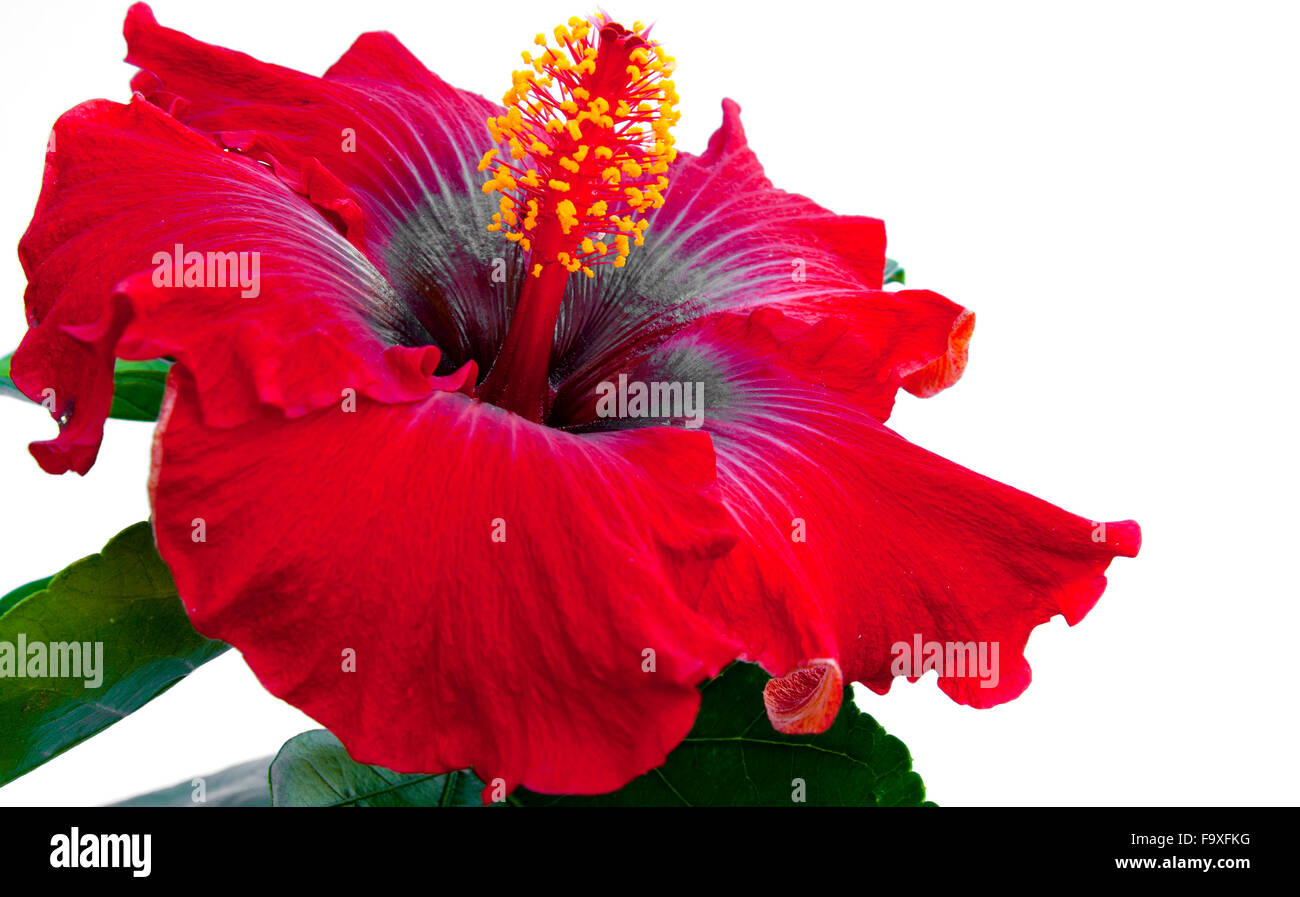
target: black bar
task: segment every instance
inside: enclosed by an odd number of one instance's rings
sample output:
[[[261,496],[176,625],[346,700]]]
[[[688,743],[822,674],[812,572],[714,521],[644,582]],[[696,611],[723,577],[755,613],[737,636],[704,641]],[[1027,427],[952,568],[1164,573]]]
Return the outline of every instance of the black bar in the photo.
[[[885,880],[913,878],[917,894],[951,876],[1031,882],[1142,879],[1151,882],[1193,878],[1227,884],[1264,871],[1291,877],[1295,809],[1119,808],[851,810],[528,810],[498,806],[487,812],[426,809],[362,814],[335,811],[186,813],[130,808],[6,810],[0,813],[0,872],[10,884],[29,876],[53,883],[113,879],[128,887],[158,882],[208,888],[280,880],[334,887],[349,881],[389,882],[413,874],[430,889],[452,887],[444,871],[525,887],[552,887],[569,881],[598,880],[642,892],[656,878],[682,889],[708,880],[736,885],[755,878],[771,886],[785,878],[815,888],[847,875],[867,893]],[[86,835],[150,834],[149,876],[135,876],[128,861],[115,868],[53,867],[58,837],[70,838],[74,827],[83,844]]]

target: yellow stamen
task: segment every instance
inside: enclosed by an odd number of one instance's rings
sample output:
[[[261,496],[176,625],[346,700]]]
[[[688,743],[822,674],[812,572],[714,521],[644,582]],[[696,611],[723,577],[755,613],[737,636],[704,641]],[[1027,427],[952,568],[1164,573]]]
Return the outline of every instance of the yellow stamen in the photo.
[[[532,246],[530,272],[540,277],[540,266],[555,263],[590,276],[592,264],[624,265],[632,245],[641,245],[648,221],[640,216],[662,206],[668,181],[663,175],[676,156],[671,129],[679,117],[675,86],[667,78],[676,64],[639,26],[629,32],[602,14],[588,21],[576,17],[533,40],[542,52],[520,54],[527,69],[512,73],[512,86],[504,97],[505,113],[488,118],[488,129],[496,145],[486,152],[478,170],[490,173],[483,192],[501,194],[503,201],[490,227],[521,247]]]

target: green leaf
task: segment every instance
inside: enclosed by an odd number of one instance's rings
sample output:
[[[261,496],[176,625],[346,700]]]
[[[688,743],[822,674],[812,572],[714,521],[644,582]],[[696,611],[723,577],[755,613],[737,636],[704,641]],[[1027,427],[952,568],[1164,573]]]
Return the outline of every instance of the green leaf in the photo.
[[[440,775],[408,775],[354,762],[336,737],[324,730],[314,730],[296,736],[285,744],[271,765],[270,778],[273,806],[480,806],[484,784],[469,770]]]
[[[171,362],[162,360],[134,361],[118,360],[115,365],[114,378],[114,394],[109,417],[126,420],[151,421],[157,420]]]
[[[909,750],[853,704],[851,690],[846,689],[842,709],[830,729],[816,736],[789,736],[774,732],[767,718],[761,693],[769,677],[757,666],[736,663],[703,687],[703,703],[693,730],[661,766],[612,794],[585,797],[544,795],[519,789],[508,800],[515,806],[925,806],[925,788],[919,775],[912,771]],[[483,782],[470,771],[445,775],[403,775],[353,762],[332,734],[315,730],[288,741],[270,770],[275,805],[375,805],[480,806]]]
[[[120,807],[271,807],[271,797],[268,782],[268,773],[271,757],[265,757],[231,767],[225,770],[178,783],[171,787],[131,798],[112,805]],[[196,800],[200,795],[204,800]]]
[[[703,686],[703,703],[694,728],[662,766],[637,779],[616,793],[588,797],[539,795],[520,790],[513,796],[523,805],[566,806],[918,806],[924,803],[925,790],[920,776],[911,770],[911,757],[904,744],[855,707],[850,689],[845,689],[841,711],[829,730],[816,736],[786,736],[773,730],[766,715],[761,691],[769,678],[758,666],[737,663]],[[803,802],[794,800],[801,782]]]
[[[114,394],[109,417],[128,420],[151,421],[157,420],[167,375],[172,363],[164,360],[132,361],[117,360],[115,364],[114,375]],[[9,375],[12,353],[0,360],[0,394],[6,394],[26,400],[26,396],[17,389]]]
[[[9,609],[28,596],[46,588],[54,577],[50,576],[27,584],[17,588],[0,599],[0,616],[7,613]]]
[[[0,785],[12,780],[132,713],[228,646],[202,637],[190,626],[169,572],[155,549],[150,524],[142,521],[114,537],[100,553],[81,560],[47,580],[25,585],[0,599]],[[70,672],[73,642],[86,665],[75,675],[50,675]],[[44,670],[35,666],[37,655],[45,655]]]
[[[886,284],[892,283],[905,284],[905,269],[895,260],[886,258],[883,283]]]
[[[10,365],[12,354],[0,358],[0,395],[10,395],[14,397],[26,400],[27,397],[18,390],[14,384],[10,376]]]

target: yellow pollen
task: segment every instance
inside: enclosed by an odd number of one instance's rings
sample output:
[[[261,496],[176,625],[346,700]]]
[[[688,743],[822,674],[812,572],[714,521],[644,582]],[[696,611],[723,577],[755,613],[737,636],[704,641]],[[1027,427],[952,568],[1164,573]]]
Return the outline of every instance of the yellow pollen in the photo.
[[[671,129],[679,119],[677,90],[669,78],[676,64],[638,23],[630,32],[601,13],[587,21],[576,16],[533,40],[542,51],[521,53],[526,70],[514,72],[503,100],[504,113],[487,118],[487,127],[494,145],[485,153],[477,169],[488,174],[482,192],[500,195],[499,210],[488,227],[530,254],[528,269],[536,277],[552,262],[593,278],[596,263],[624,267],[632,245],[641,246],[650,221],[642,216],[662,206],[669,181],[664,176],[676,155]]]

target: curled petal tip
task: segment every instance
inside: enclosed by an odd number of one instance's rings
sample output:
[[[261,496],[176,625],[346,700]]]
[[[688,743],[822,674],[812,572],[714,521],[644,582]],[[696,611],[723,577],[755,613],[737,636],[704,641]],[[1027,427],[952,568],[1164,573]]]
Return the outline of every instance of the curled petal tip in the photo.
[[[1142,535],[1140,526],[1135,520],[1125,520],[1104,524],[1105,541],[1114,548],[1117,554],[1124,557],[1136,557],[1140,550],[1142,542]]]
[[[833,659],[815,659],[785,676],[771,679],[764,688],[764,702],[769,720],[777,731],[787,734],[816,734],[824,731],[832,724],[840,709],[843,691],[843,676],[838,662]]]

